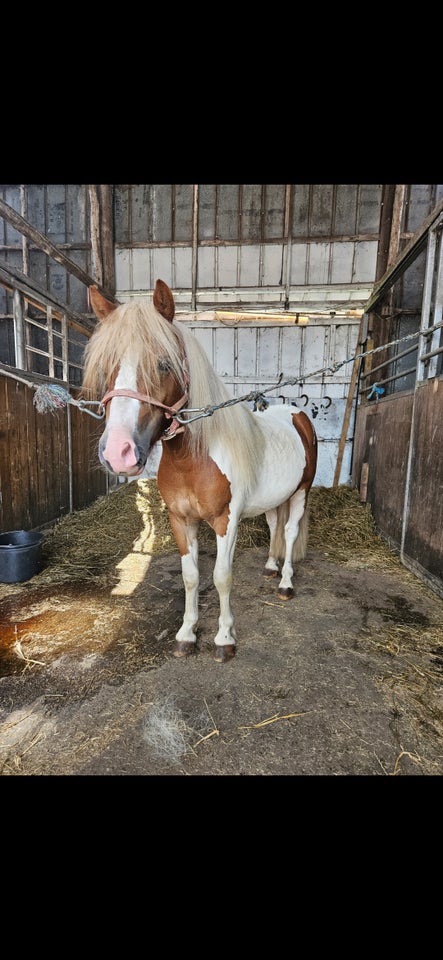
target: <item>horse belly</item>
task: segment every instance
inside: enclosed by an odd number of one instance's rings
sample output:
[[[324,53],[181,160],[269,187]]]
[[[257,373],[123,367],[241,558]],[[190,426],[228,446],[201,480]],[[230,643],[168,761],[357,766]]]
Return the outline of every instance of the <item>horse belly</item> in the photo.
[[[270,435],[267,439],[260,462],[260,469],[256,476],[256,482],[253,489],[246,498],[241,494],[243,502],[238,504],[238,513],[241,518],[250,518],[262,514],[286,501],[295,491],[299,485],[303,476],[306,460],[303,444],[292,426],[280,431],[279,435]],[[237,490],[234,476],[231,480],[233,507],[235,507],[237,499]]]
[[[294,411],[288,405],[280,404],[254,413],[260,428],[260,450],[254,477],[255,481],[250,492],[246,493],[241,479],[238,475],[237,465],[223,445],[213,441],[210,452],[221,473],[227,477],[230,483],[232,493],[231,514],[238,518],[246,518],[260,515],[278,506],[289,498],[298,487],[302,479],[306,464],[306,456],[303,442],[292,420]]]

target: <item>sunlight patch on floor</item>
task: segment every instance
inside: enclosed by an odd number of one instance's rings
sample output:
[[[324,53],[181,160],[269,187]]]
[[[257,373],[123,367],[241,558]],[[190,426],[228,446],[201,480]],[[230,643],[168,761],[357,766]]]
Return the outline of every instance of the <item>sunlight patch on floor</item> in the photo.
[[[152,551],[155,540],[155,524],[150,505],[144,496],[137,494],[136,499],[137,508],[142,515],[143,527],[139,536],[134,542],[132,551],[117,564],[116,569],[119,573],[120,581],[111,591],[111,595],[124,596],[131,595],[144,578],[152,560]]]

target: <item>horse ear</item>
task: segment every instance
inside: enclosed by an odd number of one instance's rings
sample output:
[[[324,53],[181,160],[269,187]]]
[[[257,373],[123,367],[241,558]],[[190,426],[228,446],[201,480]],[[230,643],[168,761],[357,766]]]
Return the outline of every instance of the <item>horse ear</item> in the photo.
[[[89,292],[91,305],[95,313],[98,320],[100,321],[106,318],[110,312],[114,311],[119,304],[117,303],[113,303],[106,299],[99,291],[97,286],[89,286]]]
[[[172,292],[168,286],[164,281],[157,279],[154,291],[153,300],[154,306],[163,317],[171,323],[175,315],[175,304]]]

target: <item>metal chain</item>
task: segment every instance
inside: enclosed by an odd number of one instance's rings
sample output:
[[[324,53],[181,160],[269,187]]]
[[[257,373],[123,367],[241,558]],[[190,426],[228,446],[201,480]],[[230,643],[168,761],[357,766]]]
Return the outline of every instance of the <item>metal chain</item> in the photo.
[[[272,386],[259,391],[253,391],[240,397],[234,397],[215,405],[209,405],[203,408],[183,408],[175,418],[179,423],[184,425],[205,417],[212,416],[216,410],[225,408],[241,402],[252,402],[259,401],[265,394],[286,386],[293,386],[329,372],[333,375],[344,365],[366,357],[399,344],[420,336],[426,337],[443,326],[442,321],[424,330],[420,330],[388,343],[345,359],[300,377],[292,377],[282,381],[283,373],[281,373],[278,382]],[[36,390],[34,403],[41,412],[49,408],[63,407],[70,403],[78,407],[81,412],[85,412],[98,419],[102,419],[106,413],[101,401],[76,400],[62,386],[55,384],[40,385],[33,383],[0,368],[0,374],[10,377]],[[101,409],[96,413],[86,408],[89,406],[96,406]],[[183,414],[194,414],[194,416],[183,416]],[[367,389],[372,391],[376,384]]]
[[[287,379],[282,382],[283,372],[276,384],[260,391],[253,391],[240,397],[233,398],[216,405],[209,405],[204,408],[184,408],[176,418],[182,425],[204,417],[212,416],[215,411],[241,402],[258,401],[267,393],[285,386],[292,386],[298,383],[303,383],[318,375],[328,373],[335,374],[343,365],[366,357],[419,336],[426,336],[443,326],[443,320],[424,331],[420,330],[388,343],[353,356],[341,361],[315,371],[301,377]],[[186,418],[180,415],[191,413],[196,415]],[[372,390],[373,386],[367,389]]]

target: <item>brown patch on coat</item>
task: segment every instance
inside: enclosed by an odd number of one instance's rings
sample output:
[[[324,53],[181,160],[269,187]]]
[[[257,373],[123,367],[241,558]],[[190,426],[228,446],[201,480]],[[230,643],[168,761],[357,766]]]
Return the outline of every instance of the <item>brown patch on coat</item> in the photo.
[[[188,531],[195,535],[196,527],[204,519],[219,536],[225,536],[229,520],[231,496],[231,484],[211,458],[197,461],[189,454],[185,442],[181,436],[164,442],[162,456],[159,466],[157,482],[159,491],[168,509],[172,529],[181,555],[187,554],[189,547]]]
[[[292,414],[292,418],[293,424],[299,435],[303,443],[306,457],[306,463],[302,478],[300,483],[299,488],[305,488],[308,493],[314,479],[317,465],[318,450],[317,437],[316,432],[310,419],[303,411]]]

